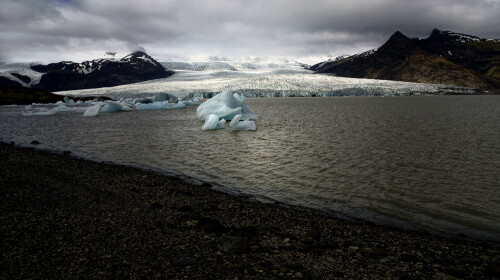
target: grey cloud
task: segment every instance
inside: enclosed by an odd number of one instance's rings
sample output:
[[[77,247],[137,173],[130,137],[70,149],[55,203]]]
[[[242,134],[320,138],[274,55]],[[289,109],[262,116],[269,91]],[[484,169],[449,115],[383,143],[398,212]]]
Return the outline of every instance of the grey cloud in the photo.
[[[317,0],[313,1],[295,0],[256,1],[236,0],[215,0],[207,1],[185,0],[122,0],[118,1],[86,0],[59,1],[55,0],[0,0],[0,31],[3,38],[10,38],[0,42],[0,48],[4,57],[16,59],[26,53],[47,55],[51,50],[66,51],[70,57],[72,50],[79,52],[107,49],[122,49],[140,46],[160,52],[174,51],[178,54],[250,55],[284,55],[295,56],[354,53],[379,46],[395,31],[399,30],[409,36],[426,37],[434,27],[488,38],[500,38],[500,2],[495,0],[424,0],[420,1],[390,0],[357,1],[347,0]]]

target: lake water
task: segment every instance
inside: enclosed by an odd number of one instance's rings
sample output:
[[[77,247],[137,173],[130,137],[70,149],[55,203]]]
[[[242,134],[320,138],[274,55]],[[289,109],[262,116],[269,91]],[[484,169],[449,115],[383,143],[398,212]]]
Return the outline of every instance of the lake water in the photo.
[[[233,131],[229,128],[216,131],[201,131],[202,123],[196,117],[196,106],[181,110],[139,111],[86,118],[75,112],[63,112],[47,116],[22,116],[23,107],[0,107],[0,136],[1,140],[27,144],[37,139],[45,149],[70,150],[74,154],[93,159],[151,167],[215,183],[229,189],[264,199],[272,199],[290,204],[315,208],[354,218],[410,228],[422,228],[451,234],[460,233],[484,239],[500,240],[500,96],[426,96],[417,97],[275,98],[246,100],[248,105],[259,115],[256,131]]]

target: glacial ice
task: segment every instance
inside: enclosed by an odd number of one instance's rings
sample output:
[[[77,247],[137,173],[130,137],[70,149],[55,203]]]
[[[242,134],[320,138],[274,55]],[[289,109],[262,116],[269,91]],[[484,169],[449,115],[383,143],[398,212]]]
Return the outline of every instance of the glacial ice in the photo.
[[[170,107],[172,109],[182,109],[186,107],[186,104],[182,101],[178,101],[178,103]]]
[[[197,109],[197,114],[198,118],[203,119],[207,117],[208,115],[213,114],[217,115],[220,118],[227,120],[232,120],[236,115],[241,114],[243,119],[256,119],[257,115],[246,105],[246,98],[236,93],[234,94],[230,91],[223,91],[218,94],[210,99],[201,104]]]
[[[224,124],[225,120],[221,121],[219,121],[219,117],[215,114],[208,114],[210,115],[206,116],[204,125],[202,126],[202,130],[210,130],[223,129],[225,128]]]
[[[151,97],[141,98],[134,98],[121,99],[118,101],[105,101],[104,106],[100,107],[96,114],[97,107],[87,109],[88,113],[84,114],[84,116],[95,116],[102,112],[105,113],[111,113],[128,111],[137,110],[152,110],[175,109],[181,109],[187,106],[191,106],[198,105],[200,102],[198,98],[194,98],[193,100],[185,101],[179,100],[174,96],[170,94],[165,93],[161,93],[155,95]],[[176,103],[169,103],[171,102],[178,102]]]
[[[187,101],[178,100],[175,96],[169,94],[158,94],[152,97],[140,98],[123,98],[117,101],[108,100],[103,102],[96,99],[84,102],[80,101],[76,102],[72,99],[67,98],[54,104],[58,106],[49,109],[44,107],[40,108],[36,108],[34,107],[42,104],[33,104],[24,108],[28,111],[23,111],[23,115],[27,116],[36,115],[51,115],[60,112],[67,111],[84,112],[83,116],[87,117],[96,116],[102,113],[107,113],[124,112],[136,110],[151,110],[174,109],[179,109],[186,108],[186,106],[194,106],[199,105],[200,101],[197,97]],[[173,99],[178,103],[170,103]],[[35,109],[39,109],[36,112]]]
[[[101,110],[102,104],[96,104],[93,106],[91,106],[87,108],[83,115],[84,116],[88,117],[93,116],[97,116]]]
[[[132,103],[124,101],[120,102],[114,101],[105,101],[105,104],[103,108],[102,106],[101,112],[105,112],[109,113],[120,112],[131,111],[136,109],[135,105]]]
[[[191,100],[189,101],[183,101],[186,106],[197,106],[201,104],[200,100],[198,100],[200,99],[196,97]]]
[[[254,121],[246,120],[240,122],[240,120],[242,117],[241,113],[240,115],[236,115],[230,123],[230,125],[233,129],[234,130],[256,130],[256,125]]]
[[[64,104],[65,103],[61,104],[59,102],[58,106],[54,107],[50,109],[44,108],[39,108],[38,112],[32,111],[24,111],[23,114],[24,116],[39,115],[52,115],[58,112],[73,111],[80,112],[86,110],[86,108],[84,107],[69,107]]]
[[[168,109],[170,108],[169,105],[168,101],[159,101],[161,102],[145,103],[136,103],[135,106],[137,110],[153,110]]]
[[[240,122],[233,127],[233,130],[256,130],[256,125],[254,121],[248,120],[243,120],[245,121]]]
[[[163,93],[158,93],[154,95],[151,99],[155,102],[166,101],[172,102],[174,103],[178,101],[177,97],[173,95],[168,93],[165,93],[161,92]]]
[[[229,125],[231,126],[229,127],[233,127],[237,124],[238,124],[242,116],[243,115],[239,114],[235,116],[231,121]]]

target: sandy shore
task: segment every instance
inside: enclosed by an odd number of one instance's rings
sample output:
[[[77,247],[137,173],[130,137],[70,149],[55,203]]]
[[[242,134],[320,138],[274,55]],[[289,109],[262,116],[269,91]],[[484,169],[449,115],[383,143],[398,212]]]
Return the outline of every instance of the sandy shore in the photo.
[[[128,167],[93,162],[0,143],[1,222],[0,227],[1,256],[0,279],[71,279],[78,278],[101,279],[333,279],[491,279],[500,278],[500,260],[499,245],[437,237],[424,232],[407,231],[365,223],[354,223],[320,215],[310,211],[253,202],[213,190],[208,185],[198,186],[189,184],[179,179]]]

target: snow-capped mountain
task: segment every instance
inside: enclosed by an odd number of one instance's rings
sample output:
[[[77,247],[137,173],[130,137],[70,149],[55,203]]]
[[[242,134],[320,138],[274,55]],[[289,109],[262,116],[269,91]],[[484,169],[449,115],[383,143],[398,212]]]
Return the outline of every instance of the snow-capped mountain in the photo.
[[[19,86],[36,88],[51,91],[70,90],[113,86],[145,81],[158,78],[164,78],[173,75],[173,72],[166,69],[154,59],[143,51],[137,51],[120,59],[110,58],[103,58],[77,63],[69,61],[64,61],[56,63],[45,64],[35,63],[24,63],[0,64],[0,85],[11,86]]]
[[[381,79],[427,83],[444,84],[498,91],[500,90],[500,61],[496,58],[500,57],[500,39],[485,39],[474,36],[435,29],[427,39],[410,39],[398,31],[394,33],[386,43],[379,48],[356,55],[350,56],[337,60],[327,61],[314,65],[309,69],[321,73],[331,73],[339,76],[361,78]]]
[[[141,51],[137,51],[120,59],[107,58],[77,63],[65,61],[46,65],[32,65],[31,69],[43,74],[35,87],[49,91],[72,90],[77,89],[94,88],[112,86],[138,82],[159,78],[166,78],[174,73],[167,70],[159,63],[146,53]]]

